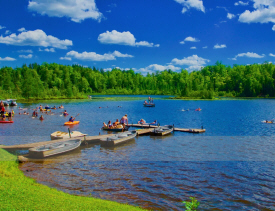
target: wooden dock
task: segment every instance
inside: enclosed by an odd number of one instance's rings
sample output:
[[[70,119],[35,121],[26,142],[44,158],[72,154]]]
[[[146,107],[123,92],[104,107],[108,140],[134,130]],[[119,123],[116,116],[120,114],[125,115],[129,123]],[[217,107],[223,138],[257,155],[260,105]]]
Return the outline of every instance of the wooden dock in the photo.
[[[8,146],[0,145],[0,148],[7,150],[26,150],[35,147],[43,146],[43,145],[66,141],[72,139],[81,139],[84,144],[89,143],[87,144],[95,143],[99,143],[101,139],[114,135],[112,134],[108,134],[104,135],[92,136],[78,137],[67,139],[63,139],[53,140],[41,142],[31,143],[18,145],[14,145]],[[151,129],[145,129],[143,130],[139,130],[137,131],[137,135],[142,135],[148,133],[148,134],[153,130]]]
[[[178,128],[174,127],[174,131],[186,132],[191,133],[202,133],[206,131],[206,129],[194,129]],[[145,124],[130,124],[128,125],[132,127],[145,128],[154,128],[159,127],[155,125]]]

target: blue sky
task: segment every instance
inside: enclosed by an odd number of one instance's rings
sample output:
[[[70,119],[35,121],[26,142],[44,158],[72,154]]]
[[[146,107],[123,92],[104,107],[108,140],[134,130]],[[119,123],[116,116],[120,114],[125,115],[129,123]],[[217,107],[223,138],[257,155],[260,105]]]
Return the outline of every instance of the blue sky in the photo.
[[[219,61],[226,65],[262,63],[266,61],[275,63],[275,0],[249,0],[245,1],[229,0],[133,0],[106,0],[102,1],[86,0],[2,0],[0,10],[0,66],[20,67],[24,64],[34,63],[53,62],[66,65],[77,64],[90,67],[102,68],[108,70],[117,67],[121,69],[133,69],[144,74],[167,69],[178,71],[185,68],[189,71],[200,70],[202,66],[212,65]]]

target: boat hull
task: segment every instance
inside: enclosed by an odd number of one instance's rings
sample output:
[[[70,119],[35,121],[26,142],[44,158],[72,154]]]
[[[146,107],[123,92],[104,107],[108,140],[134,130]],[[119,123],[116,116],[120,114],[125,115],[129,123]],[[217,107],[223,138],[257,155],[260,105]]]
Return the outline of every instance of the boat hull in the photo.
[[[69,122],[65,122],[64,125],[75,125],[80,123],[80,121],[76,121],[72,122],[68,121]]]
[[[71,138],[82,137],[88,135],[86,134],[82,134],[81,132],[77,131],[72,131],[70,134],[70,136],[68,132],[55,131],[57,132],[52,133],[51,136],[51,140],[66,139]]]
[[[102,129],[107,131],[120,132],[128,131],[129,127],[127,126],[124,127],[126,128],[109,128],[103,127]]]
[[[143,107],[155,107],[155,104],[153,103],[147,104],[149,103],[145,104],[146,103],[142,104],[145,106]]]
[[[14,123],[14,121],[0,121],[0,123]]]
[[[115,134],[114,135],[100,140],[101,147],[102,146],[108,147],[118,145],[124,143],[125,143],[130,140],[136,137],[137,133],[137,131],[128,131],[126,132]]]
[[[164,136],[170,134],[173,130],[173,126],[169,125],[170,126],[161,126],[154,129],[150,134],[150,135],[159,136]]]
[[[61,142],[53,143],[55,144],[50,144],[39,147],[29,149],[29,156],[32,158],[44,158],[55,155],[64,153],[70,151],[71,151],[79,147],[81,143],[81,139],[73,139],[75,140],[70,140]]]

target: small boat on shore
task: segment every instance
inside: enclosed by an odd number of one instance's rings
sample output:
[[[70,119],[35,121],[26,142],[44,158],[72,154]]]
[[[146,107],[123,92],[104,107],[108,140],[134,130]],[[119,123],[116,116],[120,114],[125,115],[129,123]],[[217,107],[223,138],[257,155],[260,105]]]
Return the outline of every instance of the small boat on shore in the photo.
[[[173,127],[172,125],[168,125],[166,126],[160,126],[154,129],[150,134],[150,135],[161,136],[167,135],[171,133],[173,131]]]
[[[137,133],[137,131],[126,131],[128,132],[124,132],[116,134],[115,134],[109,137],[101,139],[100,142],[101,146],[115,146],[115,145],[124,143],[136,137]]]
[[[69,133],[70,132],[55,131],[57,132],[52,133],[51,136],[51,140],[62,139],[74,138],[78,137],[82,137],[88,134],[84,134],[78,131],[73,131]]]
[[[81,139],[73,139],[75,140],[71,140],[59,142],[42,146],[29,149],[29,157],[36,158],[44,158],[55,155],[71,151],[79,147],[81,143]]]
[[[110,131],[117,132],[121,132],[128,131],[128,130],[130,126],[125,125],[124,129],[122,125],[121,129],[120,127],[112,128],[106,127],[102,127],[102,130]]]

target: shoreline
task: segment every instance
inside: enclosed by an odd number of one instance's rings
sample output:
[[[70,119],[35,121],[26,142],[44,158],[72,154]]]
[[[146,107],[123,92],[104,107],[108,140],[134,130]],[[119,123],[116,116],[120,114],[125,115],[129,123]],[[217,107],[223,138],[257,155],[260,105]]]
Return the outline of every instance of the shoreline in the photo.
[[[8,210],[119,210],[144,210],[144,209],[130,205],[91,197],[80,196],[76,195],[72,195],[47,186],[38,183],[33,179],[26,177],[22,171],[18,168],[18,164],[16,156],[11,154],[4,150],[0,148],[0,182],[1,186],[0,197],[0,205],[1,209]]]

